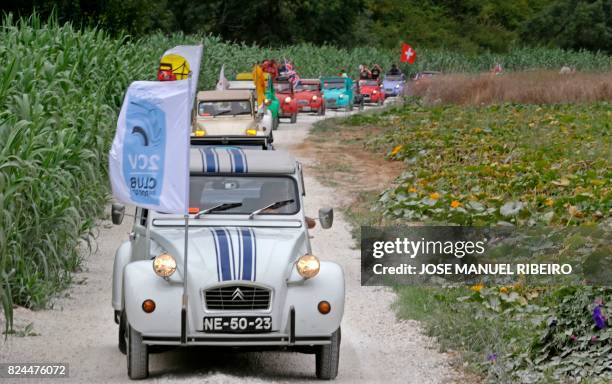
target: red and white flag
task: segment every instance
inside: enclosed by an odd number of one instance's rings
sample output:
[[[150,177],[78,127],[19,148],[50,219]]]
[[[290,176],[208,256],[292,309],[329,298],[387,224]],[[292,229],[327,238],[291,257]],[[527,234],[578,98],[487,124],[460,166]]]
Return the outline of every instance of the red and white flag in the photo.
[[[402,45],[400,61],[402,62],[406,62],[413,65],[416,59],[416,54],[415,50],[408,44],[404,43]]]

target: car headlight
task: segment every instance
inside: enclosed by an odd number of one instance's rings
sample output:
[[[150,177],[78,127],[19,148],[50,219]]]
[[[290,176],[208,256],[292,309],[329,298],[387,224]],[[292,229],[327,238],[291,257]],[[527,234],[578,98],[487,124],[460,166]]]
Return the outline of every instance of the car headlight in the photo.
[[[302,256],[297,260],[296,264],[296,268],[298,272],[303,278],[307,279],[311,278],[315,276],[319,273],[320,268],[320,264],[319,260],[316,256],[307,254],[307,255]]]
[[[265,100],[264,98],[264,103],[267,107],[268,106],[271,104],[271,100],[266,98]]]
[[[373,90],[372,92],[373,94],[377,94],[379,92],[377,90]]]
[[[206,135],[206,131],[203,129],[198,129],[194,131],[194,135],[197,137],[202,137]]]
[[[173,256],[167,253],[162,253],[154,258],[153,263],[153,268],[155,273],[159,276],[163,278],[167,278],[173,274],[176,270],[177,265],[175,260]]]
[[[399,88],[400,86],[401,85],[397,84],[396,83],[395,88]]]
[[[257,129],[253,128],[248,128],[250,129],[246,129],[246,135],[251,136],[256,136],[258,131]]]
[[[343,98],[346,96],[344,94],[340,94],[339,97],[339,98]]]
[[[290,98],[292,97],[286,97],[284,100],[285,103],[290,103],[292,99]]]
[[[313,95],[312,98],[312,100],[316,101],[318,98],[316,95]]]

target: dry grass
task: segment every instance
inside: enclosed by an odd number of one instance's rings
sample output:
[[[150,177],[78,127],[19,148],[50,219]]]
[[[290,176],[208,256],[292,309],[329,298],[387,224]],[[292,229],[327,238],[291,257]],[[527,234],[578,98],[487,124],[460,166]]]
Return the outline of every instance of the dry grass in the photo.
[[[447,103],[465,105],[471,104],[476,105],[501,103],[544,104],[567,103],[582,103],[612,100],[612,73],[579,73],[561,74],[550,71],[536,71],[532,72],[521,72],[507,73],[497,76],[490,74],[469,75],[465,74],[452,74],[439,76],[419,82],[414,87],[412,91],[415,96],[421,96],[426,104]]]

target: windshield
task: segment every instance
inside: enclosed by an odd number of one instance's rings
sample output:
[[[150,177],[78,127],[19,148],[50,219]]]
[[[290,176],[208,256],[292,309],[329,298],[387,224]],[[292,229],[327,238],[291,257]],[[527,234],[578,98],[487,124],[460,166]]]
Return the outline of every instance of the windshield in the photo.
[[[378,86],[378,82],[374,80],[362,80],[358,83],[360,83],[360,85],[377,86]]]
[[[301,83],[296,87],[296,91],[318,91],[320,86],[319,84],[307,84]]]
[[[231,100],[227,101],[203,101],[198,104],[198,114],[201,116],[208,116],[231,115],[249,115],[252,113],[250,100]]]
[[[192,176],[190,178],[190,211],[200,211],[212,208],[227,203],[242,203],[231,208],[218,211],[213,211],[207,214],[248,214],[277,202],[288,200],[293,200],[293,202],[277,208],[262,211],[259,215],[294,214],[299,211],[299,197],[295,181],[291,177],[247,176]]]
[[[288,83],[282,82],[280,83],[274,83],[274,87],[275,91],[282,93],[286,93],[291,91],[291,85]]]
[[[386,77],[385,75],[385,80],[388,81],[399,81],[403,80],[402,76],[387,75]]]
[[[344,82],[324,82],[324,88],[327,89],[344,89],[345,87],[345,86]]]

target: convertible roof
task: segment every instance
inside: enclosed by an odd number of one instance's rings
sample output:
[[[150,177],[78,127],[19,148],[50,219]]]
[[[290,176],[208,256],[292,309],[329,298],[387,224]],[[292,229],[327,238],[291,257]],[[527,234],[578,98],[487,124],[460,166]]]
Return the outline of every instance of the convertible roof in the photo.
[[[197,95],[197,99],[201,101],[232,100],[241,100],[250,99],[252,95],[251,91],[247,90],[223,90],[221,91],[215,90],[211,91],[200,91]]]
[[[235,147],[193,146],[190,150],[190,171],[208,173],[212,174],[216,173],[257,174],[291,174],[295,172],[296,166],[296,159],[287,152],[278,150],[272,151],[249,149],[244,149]]]
[[[250,80],[232,80],[234,81],[229,81],[229,89],[244,89],[253,90],[256,88],[254,83]]]

